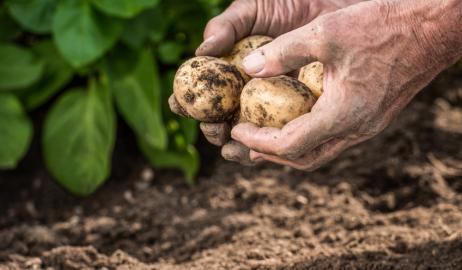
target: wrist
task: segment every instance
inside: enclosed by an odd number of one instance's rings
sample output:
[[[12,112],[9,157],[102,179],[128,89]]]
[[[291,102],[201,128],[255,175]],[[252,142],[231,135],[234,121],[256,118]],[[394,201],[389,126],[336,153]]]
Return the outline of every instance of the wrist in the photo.
[[[439,0],[409,1],[394,0],[390,2],[401,3],[404,13],[405,19],[410,27],[412,32],[416,39],[416,45],[420,47],[432,61],[436,65],[442,65],[446,68],[462,57],[462,1],[458,0]]]

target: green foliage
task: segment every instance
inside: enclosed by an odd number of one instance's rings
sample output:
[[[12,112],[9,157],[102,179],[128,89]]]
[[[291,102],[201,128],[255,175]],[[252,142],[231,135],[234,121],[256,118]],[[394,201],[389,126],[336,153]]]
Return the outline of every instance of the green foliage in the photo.
[[[114,71],[111,77],[111,86],[118,109],[126,121],[133,129],[139,138],[151,146],[163,150],[167,148],[167,134],[163,124],[161,108],[161,90],[158,71],[156,65],[153,60],[152,53],[148,50],[143,50],[138,58],[138,62],[131,71],[121,74]]]
[[[193,183],[199,167],[199,155],[194,147],[198,133],[196,122],[173,115],[168,108],[167,98],[171,93],[174,74],[180,63],[192,55],[202,40],[202,32],[208,20],[229,4],[229,0],[0,0],[0,142],[0,168],[10,169],[15,167],[27,151],[32,135],[32,125],[26,113],[32,114],[38,109],[47,111],[41,139],[46,165],[58,182],[72,193],[83,196],[91,194],[110,176],[112,151],[116,134],[116,118],[117,112],[133,131],[141,151],[155,168],[177,168],[183,171],[188,183]]]
[[[140,12],[145,9],[155,6],[158,2],[158,0],[92,0],[96,7],[100,9],[101,11],[110,15],[126,18],[132,17]]]
[[[70,65],[61,57],[53,43],[48,40],[42,41],[33,44],[32,49],[45,63],[45,68],[44,73],[40,81],[35,84],[31,87],[24,89],[21,95],[24,105],[27,110],[32,110],[42,105],[55,95],[64,86],[72,79],[74,72]]]
[[[9,41],[16,38],[20,35],[21,31],[20,27],[19,26],[9,15],[7,11],[6,7],[0,5],[0,42],[5,41]]]
[[[51,172],[62,185],[75,194],[84,195],[92,193],[110,173],[110,160],[115,137],[115,117],[108,89],[105,85],[90,81],[89,89],[76,89],[68,91],[60,97],[49,113],[45,123],[43,137],[43,147],[46,163]]]
[[[0,150],[0,168],[5,169],[14,168],[17,164],[18,160],[22,158],[26,151],[30,142],[32,135],[32,124],[25,114],[20,102],[14,95],[8,94],[0,93],[0,139],[1,143]]]
[[[122,29],[122,23],[121,21],[96,12],[92,7],[90,2],[86,0],[66,0],[60,2],[53,20],[53,32],[55,41],[60,51],[67,60],[75,67],[81,67],[86,65],[99,58],[112,47],[119,37]]]
[[[11,14],[25,29],[34,33],[48,33],[51,31],[51,27],[53,15],[56,9],[57,1],[53,0],[7,0],[7,5]]]
[[[0,43],[0,90],[14,90],[30,86],[32,84],[38,80],[42,74],[44,67],[43,61],[37,57],[30,51],[12,44],[4,44]]]

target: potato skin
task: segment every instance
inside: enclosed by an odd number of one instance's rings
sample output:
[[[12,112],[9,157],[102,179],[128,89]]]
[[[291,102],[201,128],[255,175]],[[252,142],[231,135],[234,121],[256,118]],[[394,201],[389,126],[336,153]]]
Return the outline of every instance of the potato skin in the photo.
[[[311,111],[312,106],[315,104],[316,98],[308,87],[294,78],[282,75],[277,77],[258,79],[252,79],[244,88],[241,95],[241,121],[251,122],[261,127],[270,127],[281,128],[290,121],[298,117]]]
[[[298,80],[306,85],[313,93],[316,97],[318,97],[322,95],[323,91],[323,64],[320,62],[314,62],[310,64],[301,68],[300,71],[299,75]]]
[[[222,57],[222,59],[238,67],[246,81],[247,82],[252,78],[246,74],[242,65],[243,59],[255,50],[273,41],[273,38],[267,36],[257,35],[253,35],[255,36],[250,36],[243,39],[236,43],[232,50],[228,56]]]
[[[174,95],[179,105],[193,118],[200,121],[212,123],[225,121],[232,117],[239,106],[239,96],[245,84],[245,81],[238,69],[225,61],[212,57],[201,56],[193,58],[185,62],[178,70],[175,77],[173,89]]]

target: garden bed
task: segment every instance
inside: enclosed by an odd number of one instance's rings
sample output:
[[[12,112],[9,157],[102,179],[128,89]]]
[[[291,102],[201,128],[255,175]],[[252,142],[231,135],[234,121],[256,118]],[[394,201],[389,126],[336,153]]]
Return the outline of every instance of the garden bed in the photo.
[[[306,173],[271,165],[248,168],[222,161],[218,156],[218,150],[202,147],[204,168],[196,187],[187,186],[181,174],[171,171],[156,171],[153,175],[139,154],[130,135],[121,136],[117,144],[112,178],[97,193],[86,199],[75,198],[56,185],[45,171],[38,153],[33,149],[17,171],[0,174],[0,269],[113,269],[124,266],[131,269],[462,269],[462,81],[447,74],[442,76],[417,98],[384,133],[374,139],[348,151],[328,166],[313,173]],[[123,127],[119,132],[127,133]]]

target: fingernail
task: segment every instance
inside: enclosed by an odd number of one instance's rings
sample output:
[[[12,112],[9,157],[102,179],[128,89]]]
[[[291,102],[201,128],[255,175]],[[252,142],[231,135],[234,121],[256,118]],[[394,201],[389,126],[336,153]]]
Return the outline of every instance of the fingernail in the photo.
[[[265,57],[263,53],[263,52],[258,51],[260,52],[255,52],[245,58],[244,59],[242,64],[243,64],[245,71],[249,74],[254,74],[258,73],[264,69],[266,61]]]
[[[200,46],[198,47],[197,52],[201,52],[206,51],[215,40],[216,39],[215,35],[212,35],[202,42]]]

